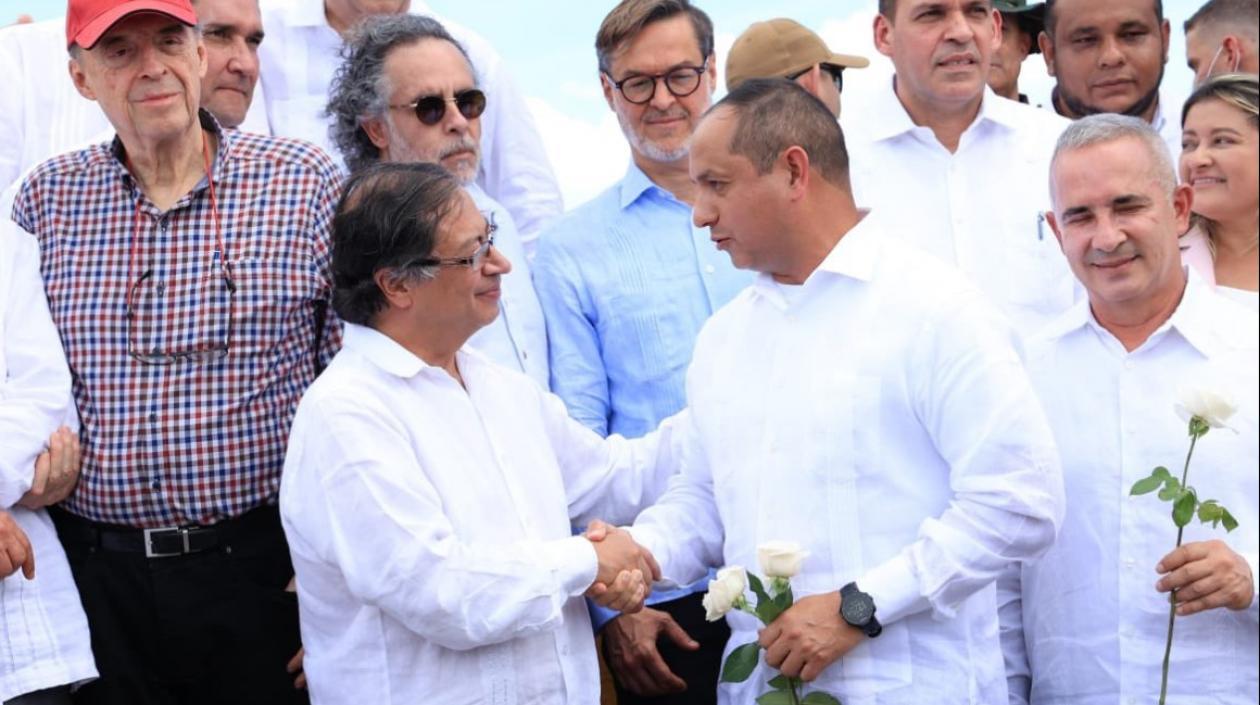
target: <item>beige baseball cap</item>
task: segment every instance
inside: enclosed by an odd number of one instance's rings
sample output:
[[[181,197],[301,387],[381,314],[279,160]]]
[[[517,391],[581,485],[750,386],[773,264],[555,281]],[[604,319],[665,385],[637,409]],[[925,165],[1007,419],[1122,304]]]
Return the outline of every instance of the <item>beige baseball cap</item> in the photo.
[[[833,53],[817,34],[795,21],[783,17],[751,24],[733,43],[726,61],[725,80],[728,91],[749,79],[785,77],[808,69],[815,64],[827,64],[845,68],[866,68],[870,61],[865,57]]]

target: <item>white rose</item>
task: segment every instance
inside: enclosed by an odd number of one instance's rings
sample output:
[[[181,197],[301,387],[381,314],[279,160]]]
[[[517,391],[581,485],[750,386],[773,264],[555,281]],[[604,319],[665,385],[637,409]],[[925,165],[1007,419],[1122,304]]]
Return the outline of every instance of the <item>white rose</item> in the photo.
[[[1202,386],[1190,386],[1181,389],[1175,407],[1176,412],[1188,424],[1193,417],[1198,417],[1212,428],[1231,428],[1227,423],[1237,410],[1237,406],[1233,399],[1224,390]]]
[[[701,601],[706,611],[706,620],[712,622],[723,618],[736,604],[743,597],[747,587],[747,580],[745,569],[739,566],[729,566],[719,570],[715,580],[709,581],[708,590]]]
[[[796,542],[778,541],[769,541],[759,545],[757,550],[759,562],[762,571],[767,577],[790,579],[799,573],[803,561],[809,554],[805,551]]]

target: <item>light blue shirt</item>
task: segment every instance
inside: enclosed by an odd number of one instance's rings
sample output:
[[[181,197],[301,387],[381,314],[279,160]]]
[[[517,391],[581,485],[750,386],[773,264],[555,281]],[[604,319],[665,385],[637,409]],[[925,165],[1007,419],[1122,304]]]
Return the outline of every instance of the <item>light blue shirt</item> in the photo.
[[[589,202],[566,214],[541,237],[537,258],[532,264],[536,289],[545,314],[550,350],[551,388],[566,404],[571,416],[604,436],[614,432],[633,439],[655,429],[660,421],[685,407],[684,378],[697,334],[708,317],[753,281],[753,274],[735,269],[727,255],[715,249],[707,228],[693,227],[690,206],[656,185],[632,162],[622,180]]]
[[[566,214],[540,238],[538,254],[532,265],[536,290],[544,311],[549,341],[551,389],[565,402],[572,417],[604,436],[614,433],[633,438],[654,430],[662,420],[685,408],[685,377],[697,335],[707,318],[753,281],[753,274],[736,268],[711,242],[708,229],[693,226],[691,207],[656,185],[632,161],[623,179],[591,201]],[[648,604],[671,601],[707,587],[703,580],[683,589],[654,592]],[[592,620],[598,629],[617,614],[592,605]]]
[[[522,240],[511,214],[474,183],[465,187],[479,209],[492,215],[497,228],[494,236],[496,249],[510,261],[513,269],[501,279],[500,316],[472,336],[467,343],[495,362],[528,375],[544,390],[548,388],[547,340],[542,310],[534,289]]]

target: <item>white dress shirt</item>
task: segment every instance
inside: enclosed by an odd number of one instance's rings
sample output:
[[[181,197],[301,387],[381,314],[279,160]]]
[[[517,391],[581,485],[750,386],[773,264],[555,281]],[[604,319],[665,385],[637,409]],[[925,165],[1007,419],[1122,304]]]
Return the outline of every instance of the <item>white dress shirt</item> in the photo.
[[[1255,313],[1217,295],[1192,274],[1183,299],[1173,317],[1132,353],[1096,322],[1085,301],[1052,324],[1029,348],[1028,366],[1061,450],[1068,508],[1057,544],[1044,556],[999,582],[1003,636],[1013,703],[1027,702],[1031,673],[1031,703],[1050,705],[1123,705],[1154,702],[1159,692],[1169,610],[1168,596],[1155,591],[1157,562],[1174,548],[1177,533],[1168,506],[1154,495],[1129,496],[1131,486],[1161,464],[1180,477],[1189,444],[1187,425],[1173,410],[1179,387],[1197,383],[1225,384],[1238,396],[1239,410],[1230,422],[1238,431],[1213,430],[1197,442],[1188,478],[1203,499],[1217,498],[1237,519],[1241,527],[1230,533],[1194,522],[1185,528],[1184,542],[1221,539],[1246,557],[1256,577],[1260,517],[1260,435],[1257,430],[1258,322]],[[1260,634],[1255,594],[1250,609],[1240,612],[1219,609],[1176,619],[1172,652],[1169,701],[1182,705],[1230,705],[1256,702]]]
[[[511,212],[521,233],[526,252],[532,258],[536,238],[544,226],[563,212],[562,198],[541,139],[523,95],[504,62],[489,41],[462,27],[435,16],[422,2],[411,1],[410,12],[436,18],[466,50],[476,72],[479,86],[487,95],[487,107],[481,118],[481,169],[477,180],[489,195]],[[317,144],[341,163],[345,164],[329,135],[330,119],[324,116],[331,81],[341,63],[342,37],[328,24],[321,0],[260,0],[267,39],[260,49],[262,84],[266,87],[267,113],[274,134],[302,138]]]
[[[665,496],[639,517],[632,531],[657,557],[667,578],[680,583],[698,578],[709,565],[741,565],[757,571],[756,545],[769,540],[798,541],[810,554],[792,585],[796,596],[836,591],[851,580],[873,597],[884,631],[825,669],[814,684],[850,705],[1005,704],[1006,696],[993,581],[1006,564],[1035,557],[1052,542],[1062,509],[1062,484],[1052,438],[1002,316],[953,269],[889,237],[890,229],[873,212],[845,236],[801,287],[780,286],[765,274],[711,318],[699,335],[686,387],[695,436]],[[719,703],[750,704],[773,674],[763,663],[746,683],[719,685]],[[756,639],[761,623],[743,612],[727,615],[733,634],[726,651]]]
[[[596,577],[596,555],[586,538],[570,536],[571,520],[581,524],[594,517],[626,522],[661,493],[673,468],[673,424],[686,428],[685,414],[663,423],[661,431],[631,443],[618,435],[605,440],[569,418],[562,403],[523,375],[494,364],[466,346],[456,358],[466,389],[440,368],[429,366],[385,335],[368,328],[347,323],[343,348],[301,401],[293,425],[280,494],[281,513],[296,572],[306,671],[314,704],[591,705],[599,699],[599,674],[584,593]]]
[[[0,507],[7,509],[30,540],[36,558],[36,578],[28,581],[20,571],[0,581],[0,703],[28,693],[91,679],[97,676],[84,612],[64,553],[46,510],[33,511],[14,505],[31,487],[35,459],[58,426],[75,420],[70,392],[70,376],[58,336],[49,314],[39,273],[39,250],[34,238],[6,219],[0,221],[0,440]]]
[[[548,346],[544,315],[532,281],[529,260],[512,216],[503,206],[492,199],[475,183],[466,187],[478,208],[493,215],[497,227],[494,247],[510,261],[512,269],[501,281],[500,313],[494,322],[478,331],[467,343],[498,364],[524,373],[534,379],[544,391],[549,385]]]
[[[1150,123],[1168,147],[1173,166],[1176,167],[1182,151],[1182,138],[1181,113],[1182,107],[1181,103],[1171,99],[1167,92],[1161,91],[1155,112]]]
[[[916,126],[895,93],[891,79],[859,110],[846,110],[841,116],[851,160],[851,182],[858,206],[872,208],[886,218],[890,231],[906,242],[957,266],[998,308],[1008,314],[1020,334],[1029,335],[1072,305],[1077,287],[1043,212],[1051,210],[1048,182],[1050,161],[1057,138],[1069,121],[1050,112],[1000,98],[986,88],[978,117],[962,135],[957,150],[951,154],[937,139],[930,127]]]
[[[5,66],[5,82],[0,98],[0,193],[16,182],[28,171],[52,156],[111,139],[115,132],[98,104],[80,95],[74,86],[67,67],[69,59],[65,46],[65,17],[55,19],[0,28],[0,66]],[[261,89],[258,85],[247,116],[238,129],[267,133],[267,125]],[[10,220],[7,208],[0,215],[3,220]]]

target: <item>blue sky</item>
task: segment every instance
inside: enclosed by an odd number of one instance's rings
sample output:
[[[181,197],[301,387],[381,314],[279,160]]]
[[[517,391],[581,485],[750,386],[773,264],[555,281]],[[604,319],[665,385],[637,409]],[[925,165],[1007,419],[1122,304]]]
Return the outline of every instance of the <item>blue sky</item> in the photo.
[[[600,95],[593,47],[594,33],[613,0],[538,0],[520,1],[462,0],[428,0],[429,7],[441,18],[469,27],[493,42],[525,92],[570,208],[596,194],[623,174],[629,154],[615,120]],[[789,16],[816,30],[835,51],[866,55],[873,60],[869,70],[846,72],[844,109],[860,109],[863,94],[891,74],[891,64],[873,50],[870,25],[875,13],[876,0],[788,0],[768,9],[766,3],[749,0],[698,0],[715,21],[719,69],[734,38],[752,22],[775,16]],[[1172,43],[1164,86],[1170,102],[1179,103],[1189,91],[1192,74],[1185,68],[1184,43],[1180,25],[1204,0],[1165,0],[1165,13],[1173,24]],[[63,14],[64,3],[53,0],[0,0],[0,25],[24,12],[42,20]],[[1032,56],[1024,66],[1020,87],[1034,99],[1044,101],[1052,85],[1039,55]]]

